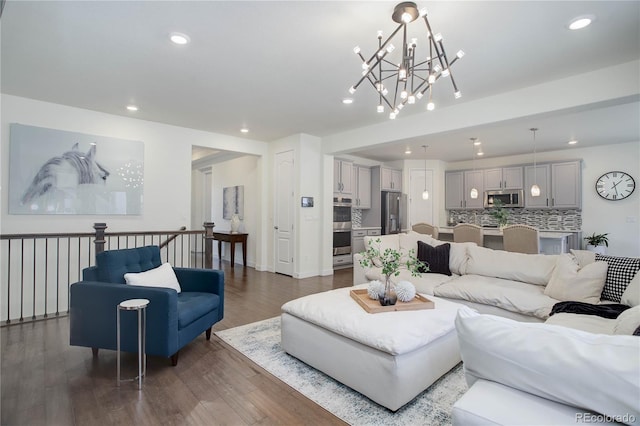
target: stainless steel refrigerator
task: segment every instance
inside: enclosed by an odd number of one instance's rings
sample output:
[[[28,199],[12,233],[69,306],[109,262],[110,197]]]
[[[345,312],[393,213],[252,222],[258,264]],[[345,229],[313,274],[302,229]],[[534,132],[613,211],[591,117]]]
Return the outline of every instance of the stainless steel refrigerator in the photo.
[[[406,225],[407,212],[407,195],[399,192],[393,192],[381,191],[381,219],[382,233],[383,235],[400,233]]]

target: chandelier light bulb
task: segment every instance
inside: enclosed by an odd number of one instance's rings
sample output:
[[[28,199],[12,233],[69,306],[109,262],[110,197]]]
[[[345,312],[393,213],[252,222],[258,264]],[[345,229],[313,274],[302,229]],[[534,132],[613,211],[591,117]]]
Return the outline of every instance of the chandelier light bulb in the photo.
[[[361,49],[359,46],[355,46],[353,49],[353,52],[356,54],[360,53]]]
[[[385,55],[386,51],[387,50],[381,49],[380,49],[377,54],[379,57],[383,57]]]
[[[416,47],[417,45],[417,38],[412,38],[411,41],[411,46]]]
[[[422,199],[424,200],[428,200],[429,198],[429,192],[425,189],[422,194]]]
[[[404,68],[400,68],[398,74],[398,78],[401,80],[406,80],[407,76],[407,70]]]
[[[401,97],[401,99],[406,99],[408,96],[408,92],[405,90],[403,90],[400,95]]]
[[[412,95],[408,97],[408,104],[415,104],[416,100],[416,97],[413,95]]]
[[[415,95],[418,100],[422,99],[424,95],[422,92],[419,92]]]
[[[435,104],[431,101],[429,102],[428,102],[427,106],[427,110],[430,111],[434,110],[435,108]]]
[[[356,90],[352,85],[349,89],[349,93],[352,94],[354,94]]]
[[[421,8],[419,11],[419,16],[422,17],[426,16],[427,14],[427,9],[425,8]]]
[[[463,57],[465,54],[466,53],[462,50],[459,50],[456,55],[459,59]]]
[[[475,199],[479,198],[478,197],[478,191],[475,187],[470,190],[470,198]]]
[[[401,17],[402,22],[406,23],[410,23],[412,20],[412,16],[408,12],[404,12]]]
[[[385,96],[388,94],[388,90],[383,86],[382,94]]]
[[[377,37],[381,39],[383,36],[383,32],[382,30],[378,30],[377,33]]]
[[[430,74],[428,77],[428,83],[433,84],[436,80],[436,75],[434,74]]]
[[[458,99],[462,97],[462,95],[460,91],[456,91],[455,93],[454,91],[454,95],[455,99]]]
[[[448,68],[443,70],[441,75],[444,77],[448,77],[450,75],[450,71]]]
[[[533,197],[539,197],[541,192],[539,187],[537,184],[533,184],[531,187],[531,196]]]
[[[369,66],[370,65],[366,62],[363,62],[362,67],[363,70],[368,70]]]
[[[384,111],[384,106],[381,104],[377,106],[377,112],[379,113],[383,113]]]
[[[395,50],[395,46],[393,44],[389,44],[386,49],[386,51],[389,53],[391,53]]]
[[[396,109],[398,110],[398,111],[403,109],[404,108],[404,104],[402,103],[398,105]]]
[[[397,114],[395,112],[391,112],[389,115],[390,120],[391,119],[395,119]]]

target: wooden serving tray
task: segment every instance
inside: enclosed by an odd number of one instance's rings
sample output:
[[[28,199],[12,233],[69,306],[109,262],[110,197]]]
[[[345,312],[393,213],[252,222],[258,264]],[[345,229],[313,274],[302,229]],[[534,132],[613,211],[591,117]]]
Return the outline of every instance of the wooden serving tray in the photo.
[[[419,294],[410,302],[405,302],[397,301],[396,305],[384,306],[380,305],[378,300],[369,299],[367,289],[356,289],[354,290],[350,290],[350,295],[363,309],[369,313],[375,313],[399,311],[406,311],[428,309],[434,309],[435,305],[434,302]]]

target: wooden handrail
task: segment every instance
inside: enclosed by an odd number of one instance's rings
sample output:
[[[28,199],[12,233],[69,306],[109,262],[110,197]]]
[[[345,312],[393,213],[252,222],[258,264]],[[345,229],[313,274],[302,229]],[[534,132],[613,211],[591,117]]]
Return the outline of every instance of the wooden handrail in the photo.
[[[168,245],[169,243],[177,238],[179,234],[177,232],[170,237],[159,245],[160,248],[162,248]],[[186,226],[182,226],[179,230],[180,231],[184,231],[186,230]]]

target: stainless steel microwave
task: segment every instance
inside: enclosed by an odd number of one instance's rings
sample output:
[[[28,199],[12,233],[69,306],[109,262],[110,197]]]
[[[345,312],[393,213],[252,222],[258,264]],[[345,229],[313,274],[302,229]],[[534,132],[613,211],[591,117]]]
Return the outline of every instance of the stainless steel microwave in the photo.
[[[485,191],[484,196],[484,207],[489,208],[494,206],[497,200],[501,201],[504,207],[524,207],[524,197],[523,190],[495,190],[493,191]]]

